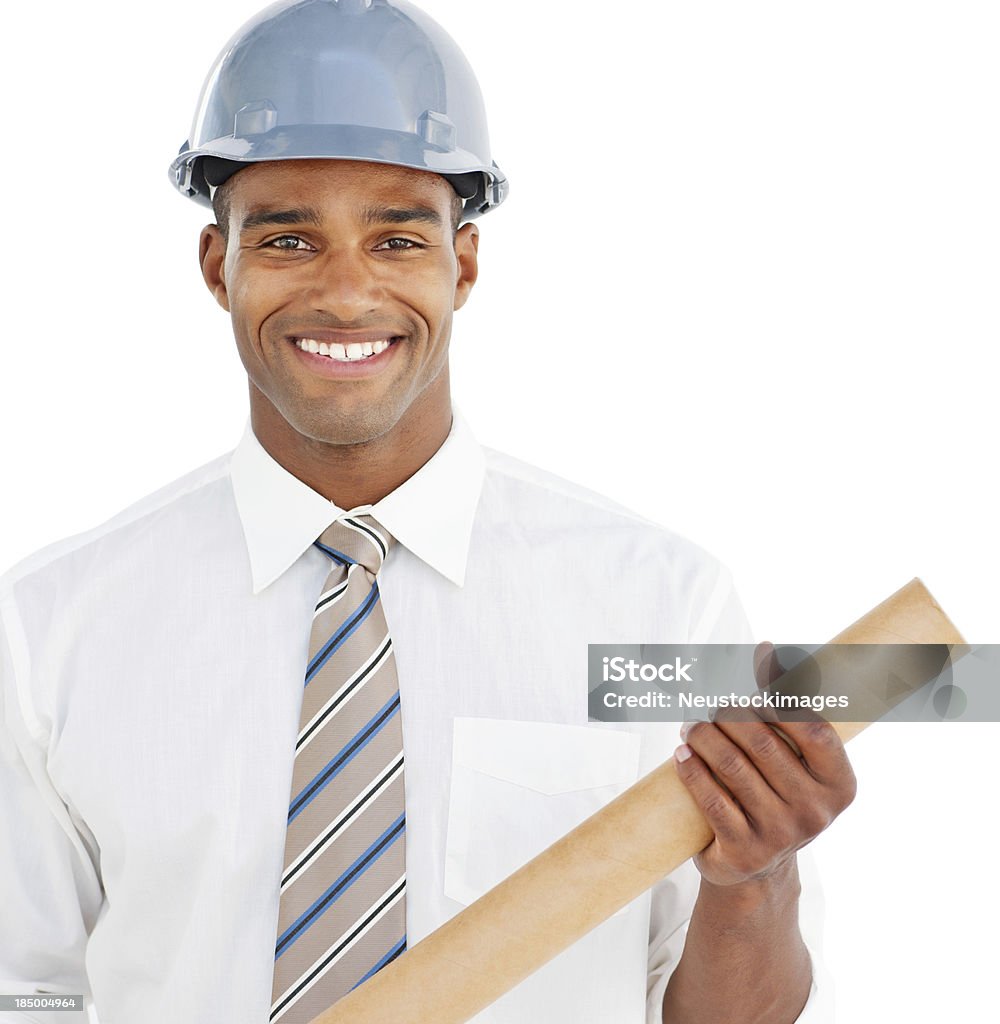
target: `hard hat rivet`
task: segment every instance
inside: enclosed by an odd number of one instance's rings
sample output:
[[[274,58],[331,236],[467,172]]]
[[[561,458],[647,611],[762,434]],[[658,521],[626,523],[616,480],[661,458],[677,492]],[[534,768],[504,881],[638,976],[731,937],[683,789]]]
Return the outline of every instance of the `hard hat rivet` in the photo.
[[[417,132],[427,144],[444,151],[454,150],[456,146],[456,129],[454,123],[445,115],[436,111],[425,110],[417,119]]]
[[[239,138],[263,134],[274,128],[278,122],[277,109],[267,100],[261,100],[246,104],[237,111],[234,121],[234,137]]]

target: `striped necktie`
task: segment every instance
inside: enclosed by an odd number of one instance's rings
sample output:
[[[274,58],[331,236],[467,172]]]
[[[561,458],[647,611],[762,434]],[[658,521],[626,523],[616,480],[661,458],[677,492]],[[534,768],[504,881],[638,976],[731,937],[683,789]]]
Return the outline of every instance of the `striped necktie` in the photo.
[[[405,950],[405,828],[402,729],[396,668],[376,577],[393,539],[371,516],[349,513],[324,531],[316,543],[333,564],[315,610],[295,754],[279,908],[270,1022],[305,1024]]]

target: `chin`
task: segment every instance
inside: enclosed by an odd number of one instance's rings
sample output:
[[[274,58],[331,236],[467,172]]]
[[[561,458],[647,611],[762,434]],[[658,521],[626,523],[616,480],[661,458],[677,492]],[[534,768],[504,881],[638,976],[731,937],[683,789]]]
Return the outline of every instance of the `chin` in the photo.
[[[303,420],[289,419],[290,425],[299,433],[317,442],[338,446],[364,445],[380,438],[390,431],[397,421],[385,415],[381,415],[362,414],[337,416],[324,415],[310,416]]]

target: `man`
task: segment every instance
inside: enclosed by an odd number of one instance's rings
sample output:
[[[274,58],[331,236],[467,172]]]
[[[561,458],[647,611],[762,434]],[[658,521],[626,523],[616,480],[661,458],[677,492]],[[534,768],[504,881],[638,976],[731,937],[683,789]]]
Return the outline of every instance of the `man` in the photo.
[[[91,993],[103,1021],[308,1021],[674,750],[667,734],[586,729],[582,675],[587,642],[745,641],[747,628],[726,572],[701,550],[584,491],[478,447],[452,405],[447,364],[452,319],[477,282],[478,227],[468,219],[501,203],[507,183],[491,159],[475,81],[453,43],[427,18],[406,3],[304,0],[270,8],[240,32],[210,76],[191,138],[173,166],[181,190],[212,200],[218,221],[201,233],[202,276],[230,320],[250,385],[251,425],[235,452],[183,478],[96,530],[43,551],[8,574],[0,587],[4,819],[15,824],[4,839],[0,987],[7,992]],[[796,853],[852,799],[854,781],[840,742],[826,725],[789,726],[800,760],[766,724],[697,724],[677,749],[678,772],[716,833],[696,862],[702,880],[695,900],[690,867],[674,874],[483,1013],[482,1021],[805,1021],[814,1013],[809,956],[798,932]]]

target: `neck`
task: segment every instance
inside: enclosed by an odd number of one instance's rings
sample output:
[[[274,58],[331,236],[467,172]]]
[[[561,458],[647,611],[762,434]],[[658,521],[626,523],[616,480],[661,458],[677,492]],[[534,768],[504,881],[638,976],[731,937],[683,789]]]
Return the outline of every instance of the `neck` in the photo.
[[[344,510],[377,502],[398,487],[421,468],[443,444],[450,431],[452,418],[448,385],[444,379],[444,396],[427,394],[439,389],[432,384],[413,404],[404,416],[384,435],[358,443],[336,444],[327,442],[299,433],[255,387],[251,386],[251,422],[255,436],[271,457],[297,478]]]

